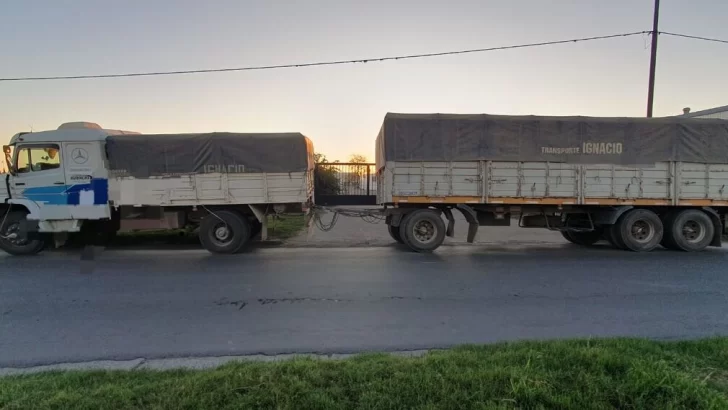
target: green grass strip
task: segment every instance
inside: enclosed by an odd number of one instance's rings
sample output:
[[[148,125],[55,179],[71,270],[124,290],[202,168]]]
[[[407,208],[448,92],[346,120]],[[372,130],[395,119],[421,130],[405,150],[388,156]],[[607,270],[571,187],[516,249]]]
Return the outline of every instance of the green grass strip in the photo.
[[[430,353],[422,357],[410,358],[379,354],[363,355],[344,360],[299,359],[276,362],[237,362],[211,370],[137,371],[86,371],[58,372],[0,378],[0,409],[341,409],[613,409],[728,409],[728,337],[696,341],[662,342],[629,339],[529,342],[464,347]]]

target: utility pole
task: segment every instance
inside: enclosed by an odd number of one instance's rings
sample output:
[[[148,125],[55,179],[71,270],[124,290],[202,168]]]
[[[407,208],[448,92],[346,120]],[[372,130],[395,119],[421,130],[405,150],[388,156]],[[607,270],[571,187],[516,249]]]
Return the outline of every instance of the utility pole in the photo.
[[[654,8],[653,27],[651,35],[652,35],[651,52],[649,80],[648,90],[647,113],[647,117],[650,118],[653,116],[653,109],[654,93],[655,77],[656,63],[658,39],[658,30],[659,12],[660,0],[655,0]]]

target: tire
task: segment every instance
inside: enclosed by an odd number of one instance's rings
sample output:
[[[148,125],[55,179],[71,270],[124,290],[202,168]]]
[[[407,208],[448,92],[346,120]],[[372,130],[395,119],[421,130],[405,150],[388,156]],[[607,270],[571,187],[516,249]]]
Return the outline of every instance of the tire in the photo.
[[[665,248],[671,250],[680,250],[672,239],[672,231],[674,223],[676,217],[681,211],[673,211],[662,217],[664,230],[663,238],[660,244]]]
[[[617,248],[614,238],[612,234],[612,226],[610,225],[606,225],[605,227],[604,225],[603,239],[607,241],[610,245],[616,248]]]
[[[670,220],[671,223],[668,229],[669,242],[675,249],[687,252],[701,251],[708,247],[712,241],[715,232],[715,228],[710,217],[704,211],[693,209],[688,209],[676,213]]]
[[[635,252],[649,252],[658,246],[662,240],[664,231],[662,222],[658,215],[651,211],[646,209],[634,209],[627,212],[621,216],[615,225],[616,229],[613,233],[615,236],[615,241],[619,241],[624,244],[625,249]]]
[[[249,241],[251,236],[251,228],[249,220],[238,212],[226,210],[220,210],[205,216],[200,223],[199,237],[200,241],[205,249],[212,253],[227,254],[232,254],[240,252]]]
[[[611,225],[605,226],[605,239],[615,248],[621,250],[625,250],[627,249],[623,241],[619,232],[619,227],[618,223]]]
[[[446,234],[446,227],[439,213],[430,209],[419,209],[408,214],[401,223],[400,228],[400,236],[404,243],[413,250],[417,252],[430,252],[438,248],[444,241]]]
[[[388,231],[390,235],[397,243],[401,244],[405,243],[400,235],[400,227],[396,227],[391,225],[388,225]]]
[[[5,238],[8,236],[18,232],[21,222],[26,219],[27,215],[23,212],[11,212],[6,216],[4,215],[0,217],[0,223],[3,223],[0,227],[0,248],[9,254],[18,256],[25,255],[34,255],[40,252],[45,247],[45,241],[41,239],[31,239],[33,240],[14,238]]]
[[[582,232],[572,231],[562,231],[562,234],[566,239],[575,244],[583,246],[591,246],[601,240],[603,236],[603,228],[597,228],[593,231]]]
[[[568,231],[560,231],[562,236],[569,242],[572,243],[576,244],[576,243],[570,236]]]
[[[407,247],[411,249],[412,249],[407,243],[405,239],[405,227],[407,220],[411,214],[412,213],[408,213],[403,215],[400,220],[400,225],[395,229],[398,229],[399,233],[398,237],[402,240],[402,244],[409,246]]]

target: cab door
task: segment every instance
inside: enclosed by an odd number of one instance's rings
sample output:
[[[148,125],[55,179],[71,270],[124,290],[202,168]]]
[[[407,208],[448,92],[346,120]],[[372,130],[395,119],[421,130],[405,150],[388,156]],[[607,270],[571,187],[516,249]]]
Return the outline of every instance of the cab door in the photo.
[[[67,202],[70,207],[71,216],[75,219],[104,219],[109,218],[110,214],[108,190],[108,174],[105,167],[105,153],[103,141],[81,141],[77,142],[63,142],[65,179],[67,186]]]
[[[11,188],[14,192],[13,197],[22,198],[35,202],[42,210],[43,219],[70,219],[70,212],[67,207],[68,201],[68,188],[66,182],[60,144],[44,143],[36,143],[34,144],[22,144],[16,147],[15,161],[16,167],[16,174],[12,179]]]

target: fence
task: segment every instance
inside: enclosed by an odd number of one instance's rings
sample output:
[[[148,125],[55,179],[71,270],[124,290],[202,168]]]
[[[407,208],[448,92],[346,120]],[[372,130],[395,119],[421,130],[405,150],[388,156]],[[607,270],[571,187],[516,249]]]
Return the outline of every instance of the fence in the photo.
[[[374,163],[320,163],[316,165],[315,182],[316,203],[320,205],[374,205],[376,201],[376,169]]]

